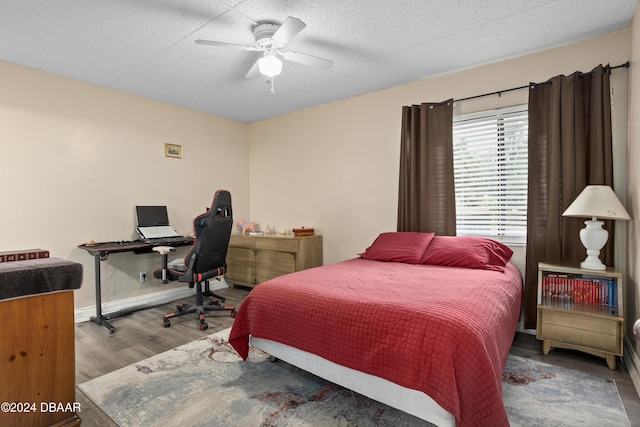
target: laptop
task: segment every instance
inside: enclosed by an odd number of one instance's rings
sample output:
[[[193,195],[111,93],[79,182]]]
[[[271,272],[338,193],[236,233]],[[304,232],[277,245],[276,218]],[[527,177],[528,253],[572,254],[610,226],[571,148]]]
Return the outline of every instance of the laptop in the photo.
[[[137,225],[136,230],[142,240],[146,241],[156,239],[170,238],[174,237],[178,238],[183,236],[179,235],[170,225],[166,206],[136,206],[136,211]]]

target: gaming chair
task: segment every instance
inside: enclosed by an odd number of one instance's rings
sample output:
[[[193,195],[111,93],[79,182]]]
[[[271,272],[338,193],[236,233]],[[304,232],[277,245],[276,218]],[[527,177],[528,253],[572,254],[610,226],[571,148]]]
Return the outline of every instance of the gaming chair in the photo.
[[[171,327],[170,318],[196,313],[200,321],[199,326],[201,330],[205,330],[209,327],[205,320],[205,312],[214,311],[229,311],[232,318],[237,314],[234,306],[221,306],[220,301],[224,302],[224,298],[209,291],[209,280],[224,275],[226,268],[226,256],[233,224],[231,196],[227,190],[218,190],[214,196],[211,208],[206,212],[198,216],[194,220],[195,241],[192,247],[184,259],[184,269],[167,268],[167,254],[175,248],[164,246],[159,246],[152,249],[162,254],[163,258],[163,267],[155,270],[153,274],[154,278],[165,281],[175,281],[187,283],[190,288],[196,287],[196,304],[176,304],[177,311],[164,315],[163,327]],[[203,296],[211,296],[217,298],[204,305]],[[205,290],[201,287],[205,284]]]

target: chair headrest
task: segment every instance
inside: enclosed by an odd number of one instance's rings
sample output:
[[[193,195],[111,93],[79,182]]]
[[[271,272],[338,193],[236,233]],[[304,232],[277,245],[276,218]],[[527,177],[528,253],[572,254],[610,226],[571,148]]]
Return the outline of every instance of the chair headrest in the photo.
[[[232,213],[231,206],[232,206],[231,195],[229,191],[225,190],[219,190],[215,193],[212,204],[211,209],[214,213],[214,217],[222,216],[223,217],[231,217]]]

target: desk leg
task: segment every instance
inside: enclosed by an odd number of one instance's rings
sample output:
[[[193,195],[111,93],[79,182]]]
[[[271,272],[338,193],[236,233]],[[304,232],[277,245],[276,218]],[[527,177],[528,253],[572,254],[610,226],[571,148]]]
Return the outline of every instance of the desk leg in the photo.
[[[90,318],[90,320],[100,326],[106,327],[110,332],[110,333],[114,333],[116,329],[107,320],[102,314],[101,299],[101,274],[100,272],[101,268],[100,264],[102,256],[99,254],[94,255],[95,261],[95,282],[96,304],[96,316]]]

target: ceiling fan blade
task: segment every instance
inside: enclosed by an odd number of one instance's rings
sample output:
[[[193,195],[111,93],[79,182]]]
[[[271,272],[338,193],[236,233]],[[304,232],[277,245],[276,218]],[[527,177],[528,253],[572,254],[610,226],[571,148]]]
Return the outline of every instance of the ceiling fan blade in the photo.
[[[259,74],[259,69],[258,60],[256,60],[250,70],[249,70],[245,76],[247,79],[255,77]]]
[[[199,40],[195,40],[196,44],[212,46],[224,47],[237,49],[249,51],[257,51],[258,49],[253,46],[243,45],[236,44],[216,41],[197,39]]]
[[[290,16],[286,18],[286,19],[274,34],[272,37],[275,40],[285,45],[294,37],[307,26],[302,20]]]
[[[333,61],[328,59],[323,58],[307,54],[296,52],[283,52],[282,54],[285,60],[298,63],[316,68],[323,69],[330,69],[333,65]]]

